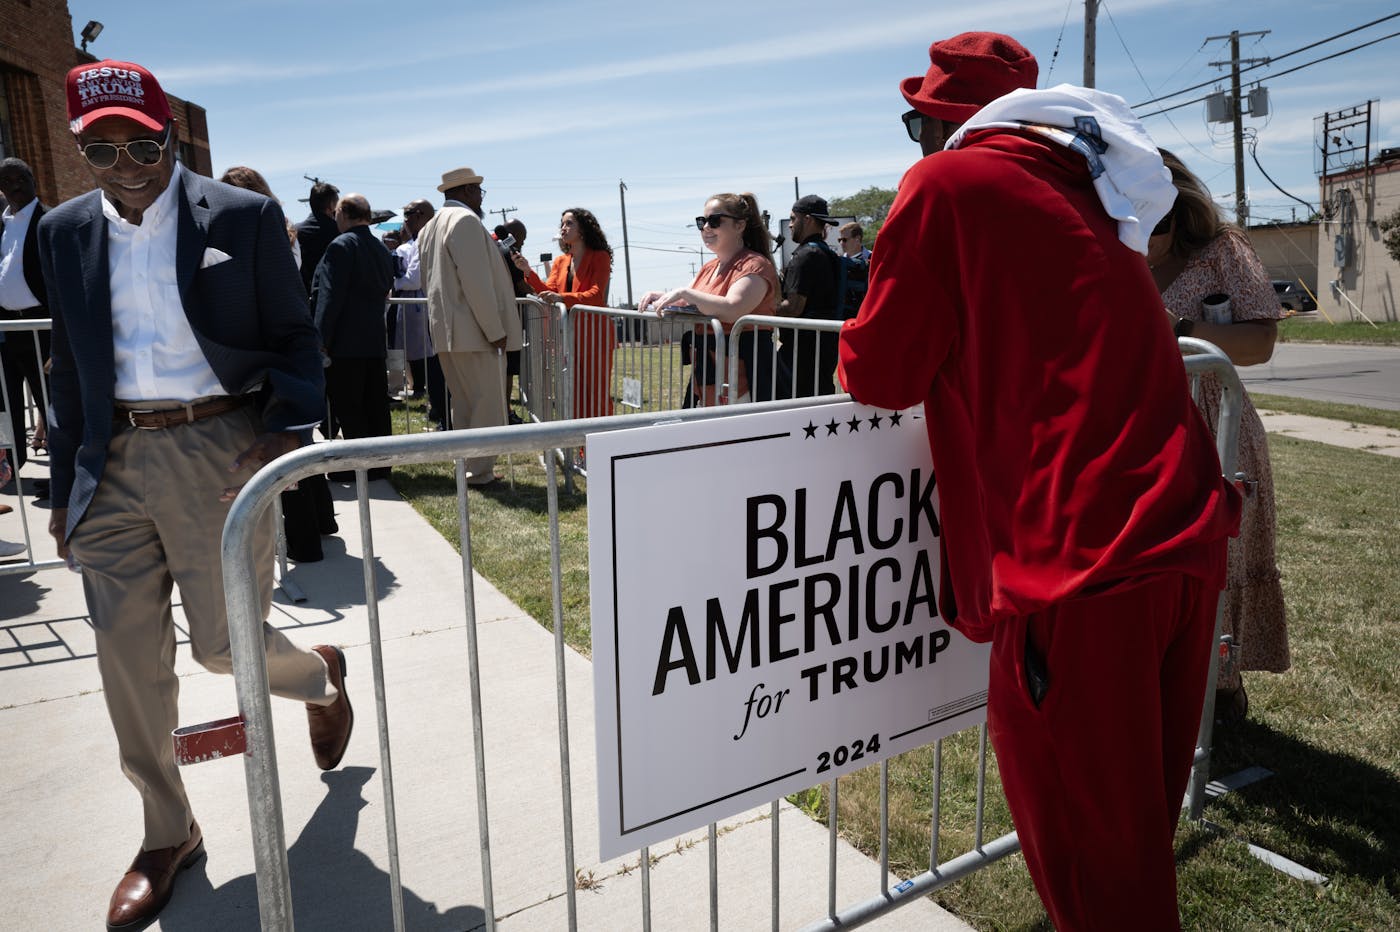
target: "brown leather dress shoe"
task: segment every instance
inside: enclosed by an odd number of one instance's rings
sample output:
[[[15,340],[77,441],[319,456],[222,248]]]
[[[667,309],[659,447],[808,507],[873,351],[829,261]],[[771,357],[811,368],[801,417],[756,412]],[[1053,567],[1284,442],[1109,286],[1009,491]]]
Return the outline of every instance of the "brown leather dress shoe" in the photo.
[[[354,715],[344,684],[346,669],[345,656],[340,648],[329,645],[317,645],[311,649],[318,653],[327,664],[329,681],[338,691],[337,699],[329,705],[306,704],[312,750],[318,767],[323,770],[332,770],[340,763],[348,744],[353,727]]]
[[[189,840],[178,846],[139,852],[112,895],[106,918],[107,929],[128,931],[146,928],[155,919],[171,898],[178,873],[196,864],[205,855],[202,834],[197,823],[191,822]]]

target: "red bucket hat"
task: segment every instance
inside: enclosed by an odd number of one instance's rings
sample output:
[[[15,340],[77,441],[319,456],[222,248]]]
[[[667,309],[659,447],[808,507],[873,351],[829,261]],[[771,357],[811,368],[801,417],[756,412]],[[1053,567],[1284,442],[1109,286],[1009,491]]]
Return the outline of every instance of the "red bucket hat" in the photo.
[[[1032,53],[1011,37],[993,32],[967,32],[932,44],[929,49],[931,64],[925,75],[906,78],[901,83],[901,92],[910,105],[925,115],[955,123],[964,123],[985,105],[1017,88],[1034,89],[1038,75],[1038,65]]]
[[[66,79],[67,109],[71,132],[80,133],[95,121],[108,117],[126,117],[153,131],[162,130],[171,118],[169,103],[156,78],[145,68],[137,64],[112,60],[77,66],[69,71]]]

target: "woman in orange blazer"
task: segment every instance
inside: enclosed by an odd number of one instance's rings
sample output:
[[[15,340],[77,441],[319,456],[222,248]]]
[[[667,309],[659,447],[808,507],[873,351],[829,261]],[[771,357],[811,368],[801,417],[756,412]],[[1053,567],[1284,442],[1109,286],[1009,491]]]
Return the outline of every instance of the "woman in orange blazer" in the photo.
[[[515,253],[514,262],[525,274],[526,281],[537,296],[548,302],[561,302],[569,309],[577,305],[605,306],[612,263],[612,251],[595,216],[584,208],[570,208],[561,215],[559,241],[563,254],[554,259],[547,279],[541,280],[523,256]],[[572,376],[573,396],[573,416],[580,418],[612,415],[612,356],[618,340],[612,320],[600,314],[570,315],[573,331]]]

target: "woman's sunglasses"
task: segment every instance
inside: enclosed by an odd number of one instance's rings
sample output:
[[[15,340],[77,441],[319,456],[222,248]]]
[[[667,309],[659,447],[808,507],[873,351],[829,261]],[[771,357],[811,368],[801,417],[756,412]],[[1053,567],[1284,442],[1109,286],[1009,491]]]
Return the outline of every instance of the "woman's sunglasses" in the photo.
[[[142,139],[119,144],[103,142],[96,142],[80,147],[80,152],[92,167],[102,170],[114,168],[123,150],[137,165],[150,166],[159,163],[170,140],[170,130],[168,126],[162,141]]]
[[[695,221],[696,229],[702,231],[707,226],[711,228],[717,228],[721,226],[723,219],[739,220],[741,218],[726,214],[718,213],[705,216],[696,216]]]

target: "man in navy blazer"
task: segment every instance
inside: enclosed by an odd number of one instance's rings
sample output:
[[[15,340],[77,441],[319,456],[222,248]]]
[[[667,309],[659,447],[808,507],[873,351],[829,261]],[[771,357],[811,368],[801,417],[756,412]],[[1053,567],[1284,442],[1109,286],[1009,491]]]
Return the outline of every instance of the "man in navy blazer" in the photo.
[[[385,303],[395,277],[393,258],[370,229],[371,208],[364,196],[350,193],[338,202],[334,214],[340,233],[327,247],[314,272],[311,300],[314,321],[321,334],[321,345],[331,362],[326,372],[326,391],[332,417],[346,439],[391,435],[392,431],[386,371]],[[389,478],[389,467],[368,470],[369,479]],[[353,479],[353,474],[331,476]]]
[[[339,199],[339,190],[332,184],[318,180],[313,183],[308,200],[310,211],[307,217],[296,225],[298,245],[301,251],[300,273],[308,295],[312,290],[314,273],[328,245],[340,232],[334,217],[334,212]]]
[[[137,64],[107,61],[77,66],[67,76],[69,122],[98,190],[55,207],[40,222],[39,247],[53,320],[50,433],[53,510],[49,528],[61,554],[81,565],[103,687],[124,771],[142,797],[145,829],[141,849],[114,891],[107,914],[108,929],[142,928],[164,908],[179,872],[201,858],[204,844],[174,761],[170,732],[178,725],[172,585],[179,584],[194,658],[213,672],[231,672],[220,557],[220,533],[237,485],[265,462],[300,445],[320,418],[322,375],[316,334],[288,245],[281,209],[267,198],[195,175],[175,162],[170,107],[154,76]],[[344,689],[344,654],[336,647],[301,648],[264,623],[269,686],[273,693],[306,702],[315,759],[324,770],[339,764],[354,720]],[[254,545],[265,612],[271,605],[273,527],[265,516]]]

